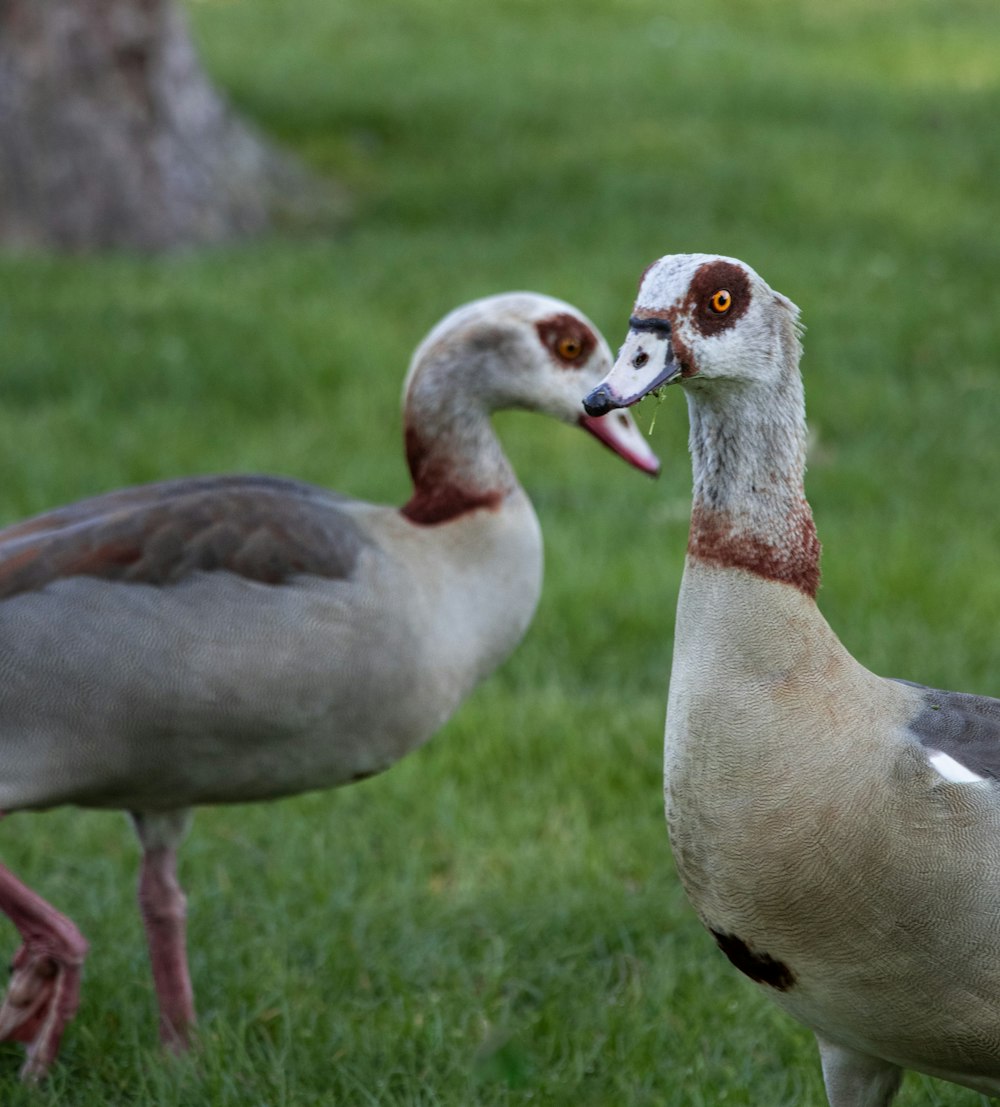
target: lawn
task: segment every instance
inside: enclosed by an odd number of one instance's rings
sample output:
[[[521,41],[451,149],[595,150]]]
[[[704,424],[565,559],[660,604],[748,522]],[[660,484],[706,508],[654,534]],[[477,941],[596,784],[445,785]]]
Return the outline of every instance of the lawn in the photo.
[[[524,286],[572,300],[620,342],[639,272],[660,253],[694,250],[741,256],[801,306],[807,328],[804,368],[813,441],[807,482],[825,552],[821,607],[848,647],[876,672],[1000,696],[1000,363],[999,16],[994,0],[741,0],[576,0],[380,0],[201,0],[188,7],[209,69],[240,110],[354,194],[354,217],[336,233],[293,234],[171,259],[1,260],[0,522],[117,485],[189,473],[239,470],[292,474],[369,499],[401,503],[407,494],[397,400],[411,348],[446,310],[474,296]],[[200,811],[182,856],[202,1041],[193,1058],[171,1063],[156,1051],[154,1005],[133,893],[138,851],[122,815],[66,810],[4,822],[2,858],[80,924],[92,943],[81,1009],[50,1082],[39,1092],[17,1086],[18,1048],[0,1051],[0,1100],[6,1105],[306,1105],[652,1107],[732,1104],[819,1107],[825,1103],[812,1037],[769,1007],[715,949],[679,893],[663,826],[660,778],[662,720],[690,488],[684,405],[674,396],[658,410],[653,439],[665,465],[658,483],[642,478],[576,431],[515,413],[497,420],[547,536],[547,583],[537,618],[521,648],[427,747],[383,776],[345,790],[268,805]],[[984,1100],[950,1085],[910,1075],[898,1104],[970,1107]]]

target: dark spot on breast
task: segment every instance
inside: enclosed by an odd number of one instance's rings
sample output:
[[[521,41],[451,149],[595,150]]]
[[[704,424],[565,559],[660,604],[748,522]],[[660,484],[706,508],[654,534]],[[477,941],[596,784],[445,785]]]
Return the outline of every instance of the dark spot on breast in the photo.
[[[726,934],[712,929],[711,932],[721,950],[737,969],[756,982],[784,991],[789,989],[795,984],[795,975],[787,965],[767,954],[754,951],[749,944],[732,934]]]
[[[719,260],[705,263],[695,272],[682,306],[700,333],[705,336],[717,334],[731,327],[749,308],[752,296],[749,279],[746,272],[742,267],[731,262]],[[712,310],[710,303],[712,295],[722,289],[727,289],[733,299],[729,310],[721,314]]]
[[[593,331],[578,317],[569,313],[558,313],[535,323],[536,330],[542,343],[546,348],[557,365],[563,368],[580,368],[586,363],[597,344],[597,339]]]
[[[758,535],[735,526],[729,513],[697,502],[692,511],[688,548],[688,555],[724,568],[742,568],[766,579],[793,585],[812,598],[817,595],[820,579],[820,544],[808,505],[803,501],[797,514],[788,519],[783,542],[769,541]]]

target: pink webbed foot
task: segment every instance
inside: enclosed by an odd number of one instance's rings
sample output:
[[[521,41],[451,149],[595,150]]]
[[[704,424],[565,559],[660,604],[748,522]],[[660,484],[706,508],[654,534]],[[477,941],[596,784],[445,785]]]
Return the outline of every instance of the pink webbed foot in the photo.
[[[12,964],[12,975],[0,1012],[0,1040],[15,1040],[25,1044],[27,1056],[21,1071],[22,1079],[33,1081],[43,1076],[57,1056],[64,1030],[75,1014],[79,1003],[81,968],[87,945],[71,923],[75,940],[73,950],[67,950],[57,957],[26,944],[19,949]]]
[[[81,970],[88,945],[75,925],[5,868],[0,865],[0,910],[10,918],[22,936],[23,943],[11,966],[11,979],[0,1010],[0,1040],[16,1040],[26,1044],[27,1058],[21,1072],[23,1080],[38,1080],[57,1056],[63,1032],[78,1008]]]

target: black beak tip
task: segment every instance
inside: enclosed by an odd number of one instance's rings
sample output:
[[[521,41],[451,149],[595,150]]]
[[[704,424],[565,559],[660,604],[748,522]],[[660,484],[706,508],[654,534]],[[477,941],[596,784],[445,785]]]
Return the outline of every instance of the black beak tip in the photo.
[[[611,393],[607,386],[602,384],[593,390],[583,401],[584,408],[589,416],[598,417],[605,415],[617,406],[612,399]]]

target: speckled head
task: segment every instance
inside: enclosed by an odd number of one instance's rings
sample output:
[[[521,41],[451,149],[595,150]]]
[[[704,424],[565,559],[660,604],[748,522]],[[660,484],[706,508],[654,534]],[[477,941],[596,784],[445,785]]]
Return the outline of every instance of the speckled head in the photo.
[[[771,289],[753,269],[737,259],[702,254],[668,255],[651,264],[643,274],[624,345],[610,374],[587,398],[586,406],[594,414],[629,405],[667,384],[716,378],[766,380],[781,359],[774,356],[778,348],[791,343],[795,357],[798,353],[798,309],[788,299]]]
[[[564,422],[580,425],[630,464],[655,476],[660,462],[626,411],[600,418],[586,415],[581,399],[610,369],[612,352],[591,321],[567,302],[532,292],[511,292],[479,299],[453,310],[431,330],[414,354],[404,387],[404,428],[407,459],[415,487],[414,498],[402,509],[405,516],[422,524],[448,521],[477,508],[499,505],[517,483],[488,423],[491,412],[512,408],[538,411]]]

